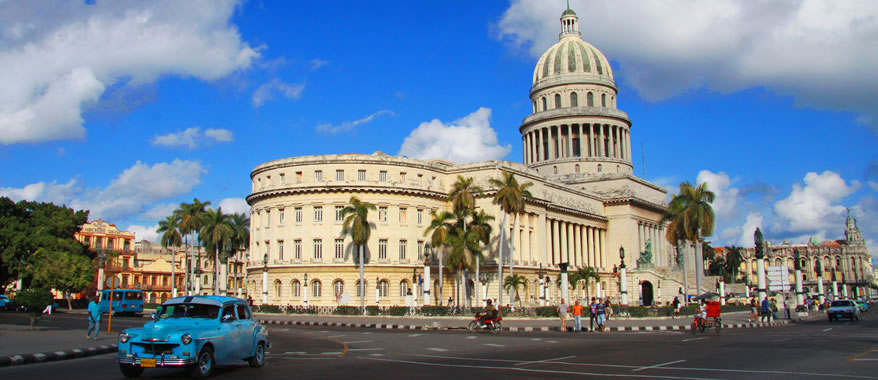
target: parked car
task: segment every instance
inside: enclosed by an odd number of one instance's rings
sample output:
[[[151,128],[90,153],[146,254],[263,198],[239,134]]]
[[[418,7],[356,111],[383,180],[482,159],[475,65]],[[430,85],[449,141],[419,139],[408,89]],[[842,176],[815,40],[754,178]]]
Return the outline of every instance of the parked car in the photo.
[[[859,320],[859,308],[853,300],[843,299],[845,300],[839,300],[833,301],[827,311],[827,315],[830,322],[843,318],[848,318],[851,320]]]
[[[869,303],[863,300],[856,300],[855,302],[857,305],[859,309],[859,311],[864,312],[868,312],[869,310]]]
[[[7,297],[9,296],[1,295],[0,296],[0,310],[8,310],[11,304],[11,300]]]
[[[138,289],[115,289],[112,295],[112,308],[114,314],[127,314],[132,315],[143,312],[143,292]],[[109,313],[110,309],[111,290],[102,290],[99,306],[102,313]]]
[[[252,318],[249,307],[244,300],[230,297],[208,296],[188,296],[173,298],[162,304],[152,316],[152,321],[145,324],[143,328],[126,329],[120,333],[116,359],[124,376],[139,377],[146,368],[163,367],[184,367],[190,369],[190,374],[199,378],[206,378],[213,372],[215,365],[247,361],[252,368],[262,367],[265,359],[265,349],[270,347],[267,329]]]

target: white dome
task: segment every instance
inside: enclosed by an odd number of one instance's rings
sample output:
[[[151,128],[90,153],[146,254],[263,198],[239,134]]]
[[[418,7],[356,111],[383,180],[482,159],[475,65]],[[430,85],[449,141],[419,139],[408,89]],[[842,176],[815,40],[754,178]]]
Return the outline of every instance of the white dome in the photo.
[[[613,81],[612,69],[606,57],[596,48],[592,45],[575,36],[566,36],[548,49],[540,58],[534,70],[533,81],[534,87],[539,82],[549,78],[571,74],[586,75],[593,75],[598,79]]]

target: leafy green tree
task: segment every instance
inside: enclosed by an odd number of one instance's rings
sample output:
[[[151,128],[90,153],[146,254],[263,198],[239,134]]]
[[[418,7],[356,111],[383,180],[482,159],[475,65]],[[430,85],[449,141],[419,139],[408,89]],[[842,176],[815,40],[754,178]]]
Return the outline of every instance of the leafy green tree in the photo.
[[[441,302],[444,298],[442,293],[444,280],[442,271],[444,264],[444,253],[447,246],[448,237],[454,227],[454,216],[451,212],[445,211],[439,212],[431,211],[431,221],[424,233],[424,237],[429,235],[431,244],[438,254],[439,280],[439,293],[436,298]],[[429,284],[424,286],[430,286]]]
[[[569,279],[571,284],[573,284],[573,288],[574,292],[575,292],[579,285],[582,285],[586,292],[586,300],[590,299],[589,294],[589,286],[591,283],[591,281],[598,281],[599,277],[598,272],[592,267],[583,267],[569,274]]]
[[[501,179],[492,178],[489,182],[497,190],[493,198],[493,203],[499,205],[504,214],[501,224],[502,228],[501,231],[505,236],[506,228],[505,220],[507,215],[513,215],[513,231],[518,231],[518,215],[525,211],[526,200],[533,197],[528,189],[534,184],[531,182],[520,184],[511,172],[504,170]],[[507,243],[507,238],[502,240],[499,248],[499,274],[502,279],[503,276],[503,250]],[[514,274],[512,257],[514,257],[514,246],[510,246],[513,251],[510,254],[510,274]],[[502,292],[499,292],[499,303],[502,304]]]
[[[175,271],[176,265],[176,250],[182,243],[182,236],[179,229],[180,218],[178,214],[172,214],[162,221],[160,221],[156,232],[161,234],[161,244],[164,248],[172,250],[172,263],[171,267],[172,271],[171,276],[172,296],[176,297],[177,292],[176,281],[176,275]]]
[[[34,329],[35,325],[39,321],[42,314],[42,310],[47,306],[53,303],[54,299],[52,294],[47,288],[28,288],[17,292],[15,300],[19,304],[25,307],[25,308],[30,315],[30,329]]]
[[[250,224],[250,218],[247,214],[241,213],[234,213],[231,217],[233,231],[233,235],[228,245],[228,255],[222,258],[225,260],[229,257],[234,255],[241,250],[249,248],[250,240],[250,232],[249,228]],[[239,289],[237,283],[237,264],[235,268],[234,286],[231,288]]]
[[[185,243],[186,247],[186,290],[185,294],[189,296],[191,289],[191,283],[190,272],[194,271],[198,272],[200,267],[200,249],[198,252],[198,258],[194,268],[190,268],[190,255],[189,251],[190,243],[194,244],[195,240],[194,235],[200,231],[204,224],[204,217],[205,209],[209,206],[211,202],[202,202],[195,197],[192,203],[181,203],[179,208],[173,212],[180,218],[179,228],[182,235],[186,235]],[[195,283],[200,284],[197,278]]]
[[[223,250],[223,245],[233,237],[234,233],[231,216],[222,212],[221,207],[215,209],[208,209],[203,216],[203,225],[198,235],[207,249],[214,262],[213,280],[214,290],[214,295],[219,295],[219,280],[220,254]]]
[[[343,235],[350,235],[358,254],[358,260],[360,280],[359,284],[362,289],[360,293],[361,308],[364,316],[366,312],[365,305],[365,297],[366,289],[364,275],[364,251],[370,237],[372,229],[374,225],[368,221],[368,212],[377,210],[374,204],[363,202],[358,198],[352,195],[347,205],[342,210],[342,215],[344,219],[342,231]]]
[[[514,302],[517,298],[520,308],[522,305],[522,301],[519,294],[519,288],[524,287],[526,290],[527,286],[527,280],[524,276],[518,275],[512,275],[508,276],[504,279],[503,286],[506,291],[514,291],[515,297],[512,301]]]
[[[34,265],[32,284],[63,292],[67,301],[68,309],[72,309],[70,298],[70,293],[78,293],[89,287],[92,283],[96,270],[95,266],[90,258],[83,254],[77,254],[65,251],[57,251],[44,249],[37,252],[37,259]]]
[[[468,228],[467,217],[475,214],[475,208],[476,198],[484,193],[482,188],[474,184],[474,179],[471,177],[464,177],[459,174],[449,193],[449,198],[452,204],[453,212],[457,220],[456,224],[458,228],[462,228],[465,236]],[[468,269],[475,267],[478,271],[482,257],[480,253],[474,256],[475,261],[475,265],[465,265],[462,267],[464,279]],[[463,249],[458,252],[464,255],[469,255],[473,252],[467,249]],[[458,291],[460,290],[461,282],[461,274],[458,275]],[[462,262],[469,263],[471,258],[467,257]],[[466,296],[467,306],[469,305],[470,298]]]
[[[725,271],[728,275],[731,283],[736,283],[741,266],[744,261],[743,254],[743,248],[735,246],[728,247],[725,260],[726,265],[726,269]]]
[[[482,248],[478,234],[473,231],[467,231],[457,228],[448,236],[447,243],[450,249],[446,264],[448,269],[456,271],[457,275],[457,304],[460,305],[461,290],[464,283],[464,275],[466,270],[474,267],[482,255],[481,252]]]

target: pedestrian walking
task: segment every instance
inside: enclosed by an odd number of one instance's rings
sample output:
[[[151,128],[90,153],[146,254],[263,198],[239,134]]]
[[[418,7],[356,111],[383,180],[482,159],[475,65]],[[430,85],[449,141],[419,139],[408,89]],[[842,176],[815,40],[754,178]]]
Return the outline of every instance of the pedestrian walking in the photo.
[[[605,315],[605,321],[608,321],[613,314],[613,311],[609,297],[608,297],[604,300],[604,304],[605,308],[604,307]]]
[[[769,300],[767,296],[766,297],[762,302],[761,305],[761,311],[762,315],[761,317],[761,321],[764,322],[767,320],[769,323],[771,320],[771,305]]]
[[[673,301],[672,303],[674,310],[674,319],[676,319],[680,317],[680,306],[681,304],[678,297],[675,296]]]
[[[574,305],[571,309],[574,320],[574,331],[578,332],[582,330],[582,326],[581,319],[583,314],[584,308],[580,303],[578,299]]]
[[[772,298],[771,303],[771,310],[772,316],[775,321],[778,319],[777,314],[778,309],[777,305],[777,301],[776,298]]]
[[[604,324],[606,320],[606,306],[599,298],[595,308],[596,310],[597,331],[604,331]]]
[[[591,300],[589,307],[590,317],[590,331],[594,331],[594,327],[596,319],[597,314],[596,313],[596,306],[597,302],[595,297],[592,297]]]
[[[569,306],[562,297],[560,304],[558,306],[558,311],[561,323],[561,332],[567,332],[566,325],[566,321],[569,309]]]
[[[100,322],[102,314],[99,305],[94,297],[92,297],[88,305],[88,319],[89,323],[86,338],[93,340],[97,340],[98,335],[100,327]]]

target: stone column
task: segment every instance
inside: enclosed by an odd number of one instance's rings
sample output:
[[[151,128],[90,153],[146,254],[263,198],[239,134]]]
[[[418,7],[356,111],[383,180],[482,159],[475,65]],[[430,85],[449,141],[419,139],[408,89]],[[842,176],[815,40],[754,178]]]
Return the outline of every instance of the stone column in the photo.
[[[510,263],[514,265],[519,264],[521,261],[522,256],[521,233],[521,224],[519,221],[519,228],[513,230],[512,236],[513,240],[513,252],[510,256]],[[514,220],[512,227],[515,228]],[[518,263],[515,263],[517,259]]]
[[[832,289],[833,291],[832,296],[832,300],[834,300],[838,299],[838,282],[835,280],[833,280],[832,283]]]
[[[263,305],[268,303],[267,296],[268,298],[268,277],[267,270],[263,270],[262,279],[262,303]],[[200,278],[199,281],[200,283]]]
[[[802,272],[801,268],[795,269],[795,277],[796,299],[797,305],[804,305],[804,294],[802,280],[803,280],[802,276]],[[800,267],[800,263],[797,263],[796,267]]]
[[[575,236],[573,223],[567,223],[568,243],[568,262],[575,268],[578,264],[578,260],[576,252]]]
[[[606,236],[606,230],[602,229],[600,231],[600,254],[602,266],[606,266],[608,257],[607,245]]]
[[[623,262],[620,268],[620,282],[621,304],[625,306],[629,305],[628,304],[627,283],[627,271]]]
[[[556,265],[562,261],[561,259],[559,241],[559,221],[552,219],[552,239],[553,243],[550,250],[552,253],[552,258],[553,260],[551,264]]]
[[[722,279],[719,283],[719,290],[721,302],[721,305],[726,305],[725,288],[725,283]]]
[[[585,156],[590,157],[594,156],[594,146],[593,133],[594,133],[592,124],[583,124],[588,128],[587,135],[588,138],[587,145],[588,148]]]
[[[584,132],[585,124],[579,124],[579,141],[580,153],[580,157],[586,157],[588,156],[587,147],[585,139],[585,134]]]
[[[643,224],[642,222],[638,222],[637,228],[638,240],[638,252],[642,250],[644,245],[643,230]]]
[[[819,301],[821,304],[825,302],[825,292],[822,274],[820,275],[822,276],[818,276],[817,284],[818,288],[818,296]]]
[[[604,157],[603,131],[603,124],[597,124],[597,148],[596,152],[598,157]]]
[[[567,152],[566,150],[567,156],[565,157],[574,157],[573,152],[573,128],[572,124],[568,124],[567,127],[567,142],[568,140],[567,148]]]
[[[423,291],[423,305],[427,306],[431,304],[432,300],[431,293],[432,284],[430,275],[431,273],[431,269],[428,262],[425,262],[423,276],[423,283],[422,287]]]
[[[567,223],[563,221],[559,221],[559,227],[560,233],[559,237],[560,251],[559,249],[560,258],[559,263],[569,263],[569,258],[567,250],[568,246],[567,241]]]
[[[767,288],[765,268],[765,259],[763,258],[761,259],[757,259],[757,289],[760,302],[766,297],[767,292]]]
[[[535,153],[534,163],[539,162],[542,160],[541,151],[542,150],[541,141],[542,129],[537,129],[534,133],[535,141],[534,145],[534,149]]]

